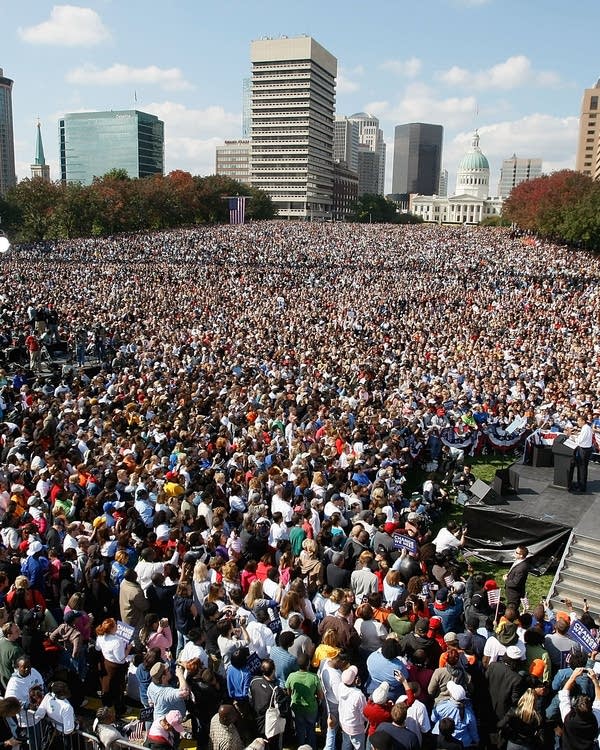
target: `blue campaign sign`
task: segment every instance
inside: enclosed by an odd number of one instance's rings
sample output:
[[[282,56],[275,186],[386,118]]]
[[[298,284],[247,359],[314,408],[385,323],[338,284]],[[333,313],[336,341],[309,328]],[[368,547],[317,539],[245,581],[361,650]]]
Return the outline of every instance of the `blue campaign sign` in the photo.
[[[117,630],[115,635],[126,643],[130,643],[134,636],[135,628],[121,621],[117,621]]]
[[[409,536],[397,533],[393,533],[392,537],[395,549],[406,549],[410,553],[416,554],[418,551],[418,544],[416,540]]]
[[[571,625],[568,634],[570,638],[576,642],[586,651],[590,653],[593,651],[598,649],[598,642],[591,633],[588,628],[583,625],[580,621],[576,620]]]

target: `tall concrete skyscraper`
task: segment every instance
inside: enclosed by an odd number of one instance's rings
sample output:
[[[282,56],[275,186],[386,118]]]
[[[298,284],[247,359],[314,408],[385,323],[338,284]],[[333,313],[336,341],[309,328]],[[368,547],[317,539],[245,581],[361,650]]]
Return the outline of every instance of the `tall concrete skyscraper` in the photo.
[[[2,67],[0,70],[0,195],[5,195],[7,191],[16,185],[16,178],[12,105],[12,92],[13,80],[4,76]]]
[[[542,175],[542,160],[539,158],[518,158],[514,153],[511,158],[503,160],[498,189],[498,196],[502,198],[508,198],[513,188],[522,182],[532,180]]]
[[[585,89],[581,107],[578,144],[576,160],[576,170],[590,176],[595,180],[600,180],[600,78],[593,88]]]
[[[378,118],[365,112],[352,114],[348,119],[358,125],[359,131],[359,196],[367,193],[384,194],[385,184],[385,172],[386,146]],[[366,150],[375,153],[375,157],[366,156]]]
[[[30,166],[32,178],[40,178],[46,181],[50,181],[50,169],[45,160],[41,131],[41,125],[39,120],[37,124],[36,145],[34,163]]]
[[[242,86],[242,139],[249,139],[251,134],[251,99],[252,85],[251,78],[244,78]]]
[[[412,194],[431,195],[436,194],[439,188],[443,135],[443,127],[439,125],[420,123],[411,123],[397,126],[395,131],[392,187],[392,192],[396,194]]]
[[[281,217],[305,219],[330,218],[332,209],[333,191],[333,159],[336,58],[310,36],[292,38],[263,39],[252,42],[251,49],[252,75],[252,103],[251,158],[252,184],[270,195]]]
[[[334,126],[334,160],[339,163],[344,165],[353,172],[358,172],[359,129],[358,123],[351,121],[348,117],[338,115],[335,119]]]

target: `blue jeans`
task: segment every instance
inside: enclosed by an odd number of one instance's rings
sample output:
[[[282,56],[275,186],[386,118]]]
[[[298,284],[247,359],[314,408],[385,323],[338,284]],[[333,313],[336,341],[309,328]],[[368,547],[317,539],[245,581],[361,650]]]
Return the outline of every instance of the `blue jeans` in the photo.
[[[316,730],[315,732],[317,718],[316,714],[302,714],[304,713],[294,711],[294,720],[298,745],[307,744],[316,749]]]
[[[364,750],[365,744],[365,734],[364,732],[358,735],[349,735],[342,731],[342,750]]]

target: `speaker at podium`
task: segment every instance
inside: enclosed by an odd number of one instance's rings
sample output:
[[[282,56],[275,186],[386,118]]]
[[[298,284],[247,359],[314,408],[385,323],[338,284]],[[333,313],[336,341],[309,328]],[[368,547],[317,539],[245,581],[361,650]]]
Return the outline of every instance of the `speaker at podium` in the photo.
[[[564,434],[559,434],[552,443],[552,451],[554,462],[554,478],[553,483],[555,487],[568,488],[569,482],[569,471],[575,448],[570,442],[568,436]]]

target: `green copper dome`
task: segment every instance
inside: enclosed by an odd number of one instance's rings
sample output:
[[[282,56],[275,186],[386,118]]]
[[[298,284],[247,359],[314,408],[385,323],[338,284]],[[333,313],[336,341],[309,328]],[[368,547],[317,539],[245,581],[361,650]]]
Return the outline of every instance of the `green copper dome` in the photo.
[[[476,132],[473,139],[472,148],[462,159],[459,166],[459,172],[475,170],[489,170],[489,163],[485,155],[481,151],[479,147],[479,137]]]

